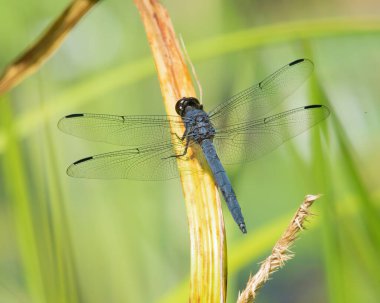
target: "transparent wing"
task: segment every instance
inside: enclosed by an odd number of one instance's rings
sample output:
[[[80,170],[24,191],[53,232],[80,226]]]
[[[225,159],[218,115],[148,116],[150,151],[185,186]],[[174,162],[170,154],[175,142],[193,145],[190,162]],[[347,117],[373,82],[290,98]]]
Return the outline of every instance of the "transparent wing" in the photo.
[[[68,167],[67,172],[69,176],[80,178],[99,179],[123,179],[146,180],[164,180],[178,177],[177,163],[177,158],[172,157],[175,153],[171,141],[167,143],[150,147],[129,149],[102,154],[85,158],[75,162]],[[181,156],[178,161],[188,161],[187,156]],[[181,143],[177,151],[184,148]]]
[[[327,118],[330,112],[328,108],[322,105],[312,105],[294,109],[278,114],[250,122],[237,124],[232,127],[225,128],[217,131],[214,140],[214,144],[218,154],[223,164],[234,164],[242,162],[246,162],[254,160],[270,152],[289,139],[298,135],[315,125],[321,121]]]
[[[134,147],[155,144],[165,142],[170,140],[170,124],[172,124],[178,136],[182,136],[180,128],[184,125],[181,117],[160,115],[130,116],[122,116],[98,114],[72,114],[61,119],[58,123],[58,127],[64,132],[87,140],[98,141],[119,145]]]
[[[217,107],[209,113],[211,121],[216,128],[222,128],[228,125],[232,125],[244,121],[251,121],[259,118],[266,114],[282,101],[296,90],[310,75],[313,69],[313,63],[307,59],[300,59],[286,65],[259,83],[239,93]]]

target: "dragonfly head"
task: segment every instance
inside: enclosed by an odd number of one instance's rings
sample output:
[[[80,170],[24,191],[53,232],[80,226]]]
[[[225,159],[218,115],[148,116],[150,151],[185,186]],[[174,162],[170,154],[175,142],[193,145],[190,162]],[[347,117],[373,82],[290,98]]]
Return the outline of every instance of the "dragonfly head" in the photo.
[[[201,105],[197,98],[193,97],[184,97],[177,101],[175,108],[177,113],[182,117],[185,113],[185,111],[188,106],[198,109],[203,109],[203,105]]]

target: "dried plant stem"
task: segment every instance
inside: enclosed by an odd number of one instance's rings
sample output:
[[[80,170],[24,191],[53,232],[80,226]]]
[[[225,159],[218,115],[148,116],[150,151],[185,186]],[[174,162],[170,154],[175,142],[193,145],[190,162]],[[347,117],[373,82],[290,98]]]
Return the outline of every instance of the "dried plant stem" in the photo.
[[[292,253],[290,251],[291,246],[297,238],[298,233],[303,229],[303,225],[305,221],[310,215],[309,209],[315,200],[319,198],[319,195],[307,195],[284,233],[275,245],[270,256],[262,263],[258,272],[254,276],[250,278],[244,291],[239,296],[237,303],[250,303],[254,302],[257,292],[266,282],[269,279],[270,275],[276,271],[284,265],[284,263],[293,257]]]
[[[225,302],[226,296],[226,285],[227,277],[225,231],[219,196],[214,182],[209,173],[205,171],[196,157],[201,153],[190,150],[190,161],[178,161],[181,174],[181,180],[186,204],[191,245],[191,259],[190,292],[189,302]],[[150,46],[153,54],[167,113],[171,115],[177,115],[175,111],[175,104],[182,97],[196,96],[189,71],[187,67],[171,22],[167,12],[157,0],[134,0],[141,15],[145,28]],[[196,174],[184,174],[183,171],[195,170],[200,172]]]
[[[39,39],[6,68],[0,78],[0,94],[4,93],[20,83],[24,78],[33,73],[59,48],[67,35],[79,21],[99,0],[74,0]]]

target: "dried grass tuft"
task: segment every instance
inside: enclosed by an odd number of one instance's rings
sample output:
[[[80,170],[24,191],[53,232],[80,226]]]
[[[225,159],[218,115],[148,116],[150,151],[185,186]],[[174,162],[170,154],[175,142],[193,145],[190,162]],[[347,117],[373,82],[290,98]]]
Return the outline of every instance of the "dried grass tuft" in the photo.
[[[253,303],[258,291],[268,280],[271,275],[279,269],[284,266],[285,262],[291,259],[294,255],[290,250],[290,248],[298,237],[298,233],[302,230],[304,230],[304,223],[307,222],[307,218],[312,215],[309,210],[310,207],[321,195],[307,195],[291,221],[289,225],[281,237],[275,245],[270,256],[265,259],[261,264],[259,271],[252,277],[251,276],[244,291],[240,293],[237,302],[240,303]]]

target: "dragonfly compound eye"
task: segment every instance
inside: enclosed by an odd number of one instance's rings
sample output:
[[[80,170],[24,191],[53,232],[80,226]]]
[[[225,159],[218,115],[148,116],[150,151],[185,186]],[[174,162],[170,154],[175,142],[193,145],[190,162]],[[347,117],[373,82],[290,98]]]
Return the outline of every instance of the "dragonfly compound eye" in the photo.
[[[178,115],[179,114],[181,117],[184,114],[186,107],[190,106],[198,109],[202,109],[203,107],[199,102],[197,98],[191,97],[184,97],[177,101],[175,108]]]

